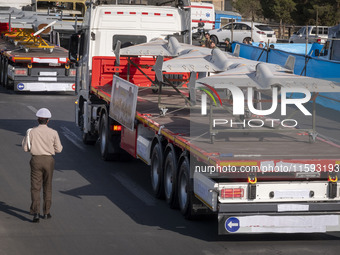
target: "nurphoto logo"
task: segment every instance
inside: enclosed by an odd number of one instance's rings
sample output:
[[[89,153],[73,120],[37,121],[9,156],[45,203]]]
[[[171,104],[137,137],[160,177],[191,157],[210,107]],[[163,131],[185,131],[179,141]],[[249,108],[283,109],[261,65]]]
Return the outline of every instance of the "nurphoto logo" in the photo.
[[[289,87],[291,88],[281,87],[281,115],[284,116],[287,114],[287,105],[294,105],[306,116],[310,116],[312,115],[303,105],[311,100],[311,94],[309,90],[305,88],[297,87]],[[256,109],[253,104],[253,98],[254,92],[252,87],[247,87],[247,103],[248,109],[251,113],[255,115],[266,116],[272,114],[277,110],[279,99],[279,95],[277,86],[272,88],[272,104],[270,108],[265,110]],[[244,91],[240,88],[236,86],[232,85],[228,85],[228,89],[229,89],[232,95],[233,101],[233,115],[245,115],[245,98]],[[256,119],[252,120],[248,120],[248,127],[262,127],[265,122],[269,122],[273,127],[275,121],[280,121],[277,119],[269,119],[263,120]],[[246,120],[243,120],[243,122],[233,122],[232,120],[222,119],[214,119],[214,125],[221,125],[229,123],[232,127],[233,124],[246,124]],[[202,93],[201,104],[201,115],[207,115],[207,93]],[[286,119],[281,121],[281,125],[284,127],[294,127],[298,124],[296,120],[292,119]],[[301,98],[287,98],[287,94],[291,94],[292,93],[297,93],[302,94],[305,96]],[[215,94],[221,103],[219,95],[218,95],[215,90]],[[212,97],[211,92],[208,96]],[[287,123],[291,123],[290,125]]]

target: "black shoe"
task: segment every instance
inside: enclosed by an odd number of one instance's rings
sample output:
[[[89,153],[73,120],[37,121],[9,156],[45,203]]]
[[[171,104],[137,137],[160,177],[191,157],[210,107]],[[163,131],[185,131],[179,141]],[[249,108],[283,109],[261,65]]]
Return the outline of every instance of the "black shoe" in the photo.
[[[51,219],[52,217],[52,216],[49,212],[48,214],[44,214],[44,219]]]
[[[39,223],[40,217],[40,215],[38,214],[34,214],[34,216],[32,222],[35,223]]]

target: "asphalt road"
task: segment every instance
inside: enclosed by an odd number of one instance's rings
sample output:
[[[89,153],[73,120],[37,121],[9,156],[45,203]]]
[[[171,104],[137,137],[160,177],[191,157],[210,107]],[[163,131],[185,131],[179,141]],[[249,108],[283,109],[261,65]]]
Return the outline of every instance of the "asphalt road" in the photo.
[[[149,168],[136,159],[125,162],[105,162],[100,159],[97,146],[86,146],[81,143],[80,132],[74,123],[74,95],[17,94],[7,91],[1,87],[0,92],[0,249],[0,255],[79,254],[213,254],[269,254],[338,254],[340,247],[340,234],[297,234],[239,235],[217,236],[217,221],[214,217],[193,221],[185,221],[178,211],[169,209],[164,201],[153,198],[150,187]],[[31,222],[32,217],[29,213],[30,199],[30,172],[29,165],[30,155],[22,150],[21,142],[27,129],[36,125],[34,111],[42,107],[48,107],[52,113],[51,127],[59,132],[64,149],[62,153],[56,156],[56,169],[54,173],[53,188],[52,220],[42,220],[37,224]],[[339,121],[334,121],[332,125],[338,124],[334,129],[339,128]]]

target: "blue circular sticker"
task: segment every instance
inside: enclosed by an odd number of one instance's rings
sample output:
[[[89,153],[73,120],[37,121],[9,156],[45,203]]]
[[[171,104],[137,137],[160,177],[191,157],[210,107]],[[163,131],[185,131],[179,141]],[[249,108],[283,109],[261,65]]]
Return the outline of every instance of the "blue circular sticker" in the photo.
[[[227,219],[225,223],[225,227],[228,232],[235,232],[239,230],[240,226],[240,224],[239,219],[238,219],[234,217],[231,217]]]
[[[210,17],[210,13],[206,13],[206,17]]]
[[[18,91],[19,90],[23,90],[25,87],[23,83],[18,83],[17,86]]]

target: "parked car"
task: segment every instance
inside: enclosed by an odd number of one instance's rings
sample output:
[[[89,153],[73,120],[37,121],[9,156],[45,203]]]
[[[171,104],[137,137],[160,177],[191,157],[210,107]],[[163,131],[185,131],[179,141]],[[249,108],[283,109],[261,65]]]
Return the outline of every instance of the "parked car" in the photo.
[[[307,35],[308,33],[308,42],[311,43],[317,42],[320,43],[325,43],[327,40],[329,27],[325,26],[317,26],[319,27],[313,26],[308,26],[308,32],[306,33],[307,30],[306,27],[302,27],[299,31],[295,32],[289,39],[290,44],[291,43],[305,43],[306,41]]]
[[[208,31],[210,32],[211,38],[215,43],[224,42],[224,38],[229,38],[234,41],[243,42],[245,38],[247,41],[251,41],[258,42],[267,42],[272,43],[276,43],[277,39],[275,33],[268,25],[259,23],[253,23],[253,33],[251,33],[251,22],[236,22],[234,23],[229,23],[221,28]],[[231,35],[233,31],[233,36]]]

